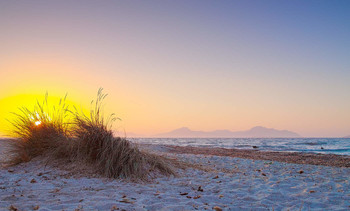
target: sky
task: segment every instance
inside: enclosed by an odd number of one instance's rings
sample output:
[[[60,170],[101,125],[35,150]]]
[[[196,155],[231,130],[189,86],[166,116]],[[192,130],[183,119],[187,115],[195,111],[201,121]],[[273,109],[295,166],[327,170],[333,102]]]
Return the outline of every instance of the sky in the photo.
[[[350,134],[350,1],[286,1],[282,0],[274,1],[224,1],[76,1],[0,1],[0,132],[4,133],[9,127],[6,119],[12,119],[10,112],[16,112],[19,106],[31,107],[37,98],[43,97],[47,91],[54,100],[67,94],[71,103],[87,108],[101,86],[108,95],[104,107],[106,113],[115,113],[123,120],[115,123],[115,129],[121,132],[149,135],[166,132],[184,126],[197,130],[209,131],[218,129],[247,130],[255,126],[261,126],[294,131],[306,137],[342,137]]]

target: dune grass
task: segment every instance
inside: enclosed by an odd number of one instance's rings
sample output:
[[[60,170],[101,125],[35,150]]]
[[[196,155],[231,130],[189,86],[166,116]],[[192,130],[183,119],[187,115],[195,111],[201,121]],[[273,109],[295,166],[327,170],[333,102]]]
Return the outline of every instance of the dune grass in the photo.
[[[13,113],[16,118],[9,122],[12,124],[13,128],[10,133],[10,137],[14,138],[11,143],[11,157],[10,164],[15,165],[24,162],[28,162],[33,158],[42,155],[47,152],[55,149],[61,145],[63,141],[68,139],[69,135],[69,123],[66,121],[69,114],[68,106],[65,102],[66,98],[60,99],[58,105],[50,108],[48,102],[48,94],[46,94],[43,102],[37,102],[33,110],[23,107],[19,108],[19,113]]]
[[[41,156],[47,158],[48,161],[60,160],[66,162],[70,162],[88,165],[98,173],[103,176],[111,178],[123,178],[140,179],[144,180],[153,175],[161,174],[166,175],[173,175],[174,171],[169,160],[158,155],[139,150],[137,146],[124,138],[113,136],[112,127],[113,122],[117,119],[114,114],[110,115],[105,119],[102,109],[102,103],[107,95],[102,93],[102,88],[98,92],[96,101],[92,102],[92,107],[88,115],[76,108],[72,110],[65,102],[65,98],[61,99],[58,105],[52,107],[48,105],[48,97],[46,94],[45,99],[42,103],[38,102],[32,111],[27,108],[20,108],[20,112],[15,114],[16,118],[12,123],[14,129],[11,134],[14,138],[12,144],[12,156],[9,163],[15,165],[23,162],[27,162],[36,157]]]

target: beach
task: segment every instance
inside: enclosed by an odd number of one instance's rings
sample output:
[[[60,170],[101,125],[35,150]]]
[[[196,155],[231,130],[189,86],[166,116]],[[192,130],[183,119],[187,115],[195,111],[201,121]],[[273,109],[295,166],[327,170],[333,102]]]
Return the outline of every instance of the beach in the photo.
[[[293,210],[350,210],[349,156],[332,156],[333,161],[316,156],[305,154],[282,155],[271,152],[262,152],[258,150],[229,152],[224,149],[166,146],[162,145],[140,145],[140,148],[189,163],[196,167],[177,170],[177,176],[161,176],[148,182],[132,182],[124,180],[103,178],[96,175],[85,175],[73,174],[69,171],[48,165],[40,158],[36,158],[29,162],[10,167],[2,167],[0,171],[0,210],[130,210]],[[1,159],[6,159],[4,152],[6,145],[6,141],[0,141]],[[299,163],[303,160],[304,164]]]

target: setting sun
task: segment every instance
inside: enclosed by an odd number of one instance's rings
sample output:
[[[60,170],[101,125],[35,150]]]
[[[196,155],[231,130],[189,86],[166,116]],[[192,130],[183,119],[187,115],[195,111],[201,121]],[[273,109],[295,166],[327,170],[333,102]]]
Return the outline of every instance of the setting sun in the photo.
[[[35,124],[37,126],[39,126],[41,123],[41,121],[36,121]]]

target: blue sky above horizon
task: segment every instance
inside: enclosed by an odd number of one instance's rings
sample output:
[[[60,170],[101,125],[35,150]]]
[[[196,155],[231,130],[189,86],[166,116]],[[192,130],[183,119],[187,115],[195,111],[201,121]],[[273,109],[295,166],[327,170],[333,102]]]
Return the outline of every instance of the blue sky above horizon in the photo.
[[[294,131],[304,136],[344,136],[350,134],[350,1],[320,1],[33,1],[0,1],[0,89],[0,101],[5,105],[9,99],[22,94],[33,95],[43,94],[47,91],[59,95],[69,92],[74,101],[89,103],[99,87],[104,87],[109,96],[106,110],[117,113],[123,120],[118,127],[127,132],[154,134],[185,126],[198,130],[214,130],[218,129],[245,130],[257,125]],[[14,107],[2,106],[1,114],[6,113]],[[26,103],[17,98],[19,106]]]

